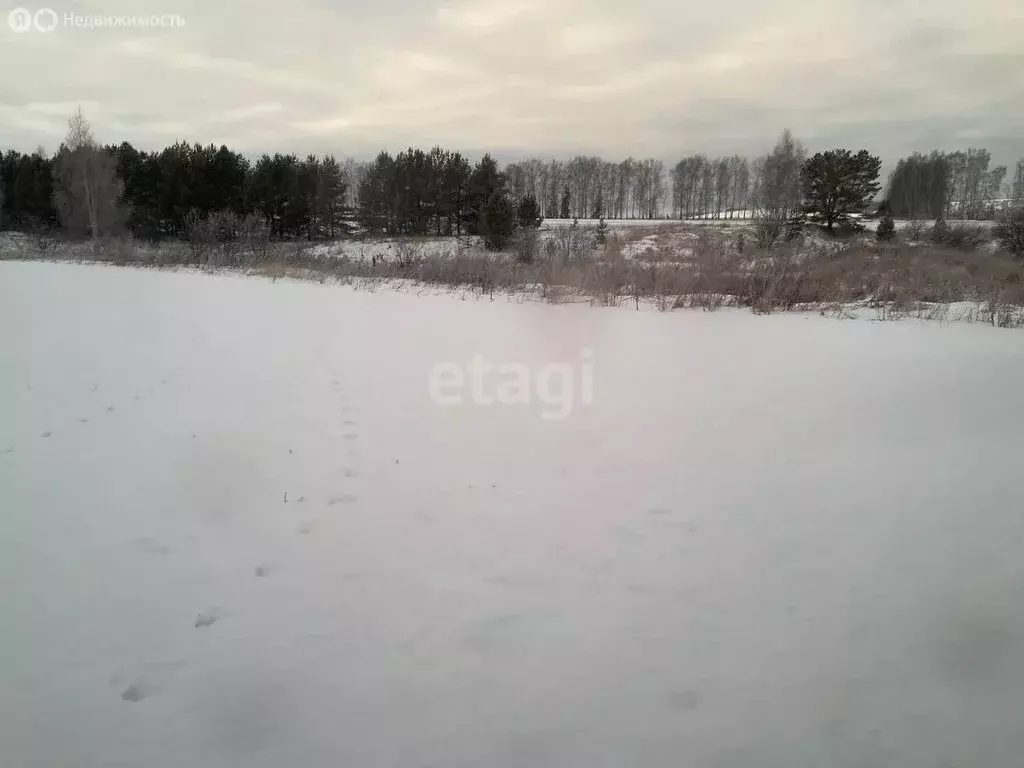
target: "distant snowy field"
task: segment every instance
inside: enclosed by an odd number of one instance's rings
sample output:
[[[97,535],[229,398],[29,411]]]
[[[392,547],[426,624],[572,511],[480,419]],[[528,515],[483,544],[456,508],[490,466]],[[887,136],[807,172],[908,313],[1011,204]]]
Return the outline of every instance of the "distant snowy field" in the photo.
[[[0,763],[6,768],[373,766],[621,768],[628,766],[831,768],[1018,765],[1024,750],[1024,529],[1021,442],[1024,426],[1024,346],[1020,332],[940,323],[843,321],[791,314],[651,312],[345,289],[311,283],[74,265],[0,262]],[[574,362],[593,349],[595,401],[559,421],[541,419],[541,406],[438,406],[428,395],[428,376],[438,361]]]

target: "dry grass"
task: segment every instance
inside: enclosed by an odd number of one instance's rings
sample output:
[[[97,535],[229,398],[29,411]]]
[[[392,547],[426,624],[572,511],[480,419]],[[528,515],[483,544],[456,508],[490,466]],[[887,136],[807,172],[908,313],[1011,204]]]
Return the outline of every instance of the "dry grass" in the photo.
[[[277,243],[255,250],[213,248],[204,254],[188,243],[142,244],[126,240],[97,243],[62,243],[39,238],[22,240],[15,252],[0,252],[0,258],[93,261],[148,267],[179,265],[237,269],[274,279],[289,277],[352,284],[369,290],[401,283],[483,294],[530,294],[550,302],[585,301],[608,306],[649,304],[665,310],[678,307],[695,307],[710,311],[726,306],[748,307],[758,313],[808,308],[840,316],[852,306],[870,307],[882,319],[908,316],[979,321],[1006,327],[1024,325],[1024,266],[1007,252],[989,248],[965,249],[943,244],[876,243],[868,237],[820,244],[808,239],[769,249],[757,248],[755,238],[748,234],[742,247],[739,232],[682,226],[635,228],[625,233],[611,233],[605,245],[597,247],[587,231],[558,232],[543,244],[532,264],[512,254],[496,254],[478,249],[454,247],[447,253],[425,255],[408,248],[393,259],[315,257],[304,243]],[[630,244],[656,234],[655,249],[632,259],[626,255]]]

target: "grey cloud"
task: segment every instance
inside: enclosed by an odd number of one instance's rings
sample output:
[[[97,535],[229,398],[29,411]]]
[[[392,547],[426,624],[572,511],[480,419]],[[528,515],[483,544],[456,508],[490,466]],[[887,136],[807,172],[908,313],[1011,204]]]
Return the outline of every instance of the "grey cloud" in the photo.
[[[26,149],[59,142],[67,109],[81,102],[100,139],[156,147],[177,139],[231,144],[248,153],[279,150],[372,156],[378,149],[442,143],[470,151],[490,149],[504,156],[584,152],[673,158],[686,151],[761,153],[787,125],[811,146],[867,146],[889,160],[911,149],[947,148],[985,140],[1004,163],[1024,153],[1024,12],[1018,0],[835,0],[825,5],[807,0],[735,0],[724,7],[653,0],[389,0],[358,4],[317,0],[283,3],[189,0],[86,0],[72,5],[63,0],[58,14],[179,14],[186,26],[172,29],[67,29],[19,34],[0,27],[0,68],[33,75],[0,82],[0,143]]]

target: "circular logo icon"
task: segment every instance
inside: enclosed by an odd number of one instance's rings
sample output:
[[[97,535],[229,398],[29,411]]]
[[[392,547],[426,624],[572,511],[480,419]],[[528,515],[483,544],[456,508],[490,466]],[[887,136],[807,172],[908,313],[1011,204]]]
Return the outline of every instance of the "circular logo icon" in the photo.
[[[32,28],[33,22],[32,12],[24,8],[15,8],[9,12],[8,19],[9,26],[14,32],[19,33],[27,32]]]
[[[57,15],[52,9],[44,8],[37,11],[34,16],[34,26],[41,32],[48,32],[52,31],[56,28],[58,21]]]

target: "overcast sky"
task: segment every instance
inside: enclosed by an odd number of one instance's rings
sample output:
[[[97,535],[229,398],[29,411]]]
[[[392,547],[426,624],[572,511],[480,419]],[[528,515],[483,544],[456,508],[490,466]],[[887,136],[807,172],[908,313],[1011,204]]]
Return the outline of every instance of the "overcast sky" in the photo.
[[[223,143],[250,154],[274,150],[370,156],[378,150],[439,144],[474,153],[490,149],[506,160],[528,154],[678,157],[695,151],[761,153],[786,126],[814,150],[838,145],[869,148],[888,162],[907,151],[986,145],[1002,163],[1024,155],[1024,0],[737,0],[699,3],[687,0],[374,0],[359,4],[334,0],[135,0],[131,2],[47,0],[57,15],[177,14],[185,26],[159,29],[85,29],[59,25],[52,32],[0,30],[0,146],[57,148],[74,105],[81,104],[101,142],[128,140],[143,148],[158,148],[176,140]],[[38,2],[4,0],[3,18],[17,5],[34,12],[45,6]]]

